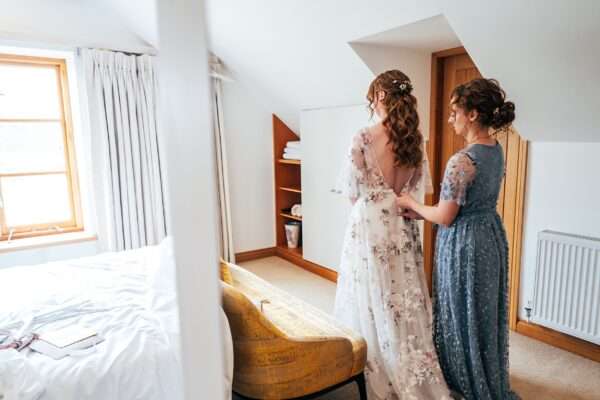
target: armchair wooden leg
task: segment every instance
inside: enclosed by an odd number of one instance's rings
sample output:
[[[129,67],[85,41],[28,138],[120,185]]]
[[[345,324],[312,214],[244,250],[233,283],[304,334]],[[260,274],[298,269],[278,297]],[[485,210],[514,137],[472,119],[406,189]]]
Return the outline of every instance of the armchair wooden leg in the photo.
[[[300,397],[296,397],[288,400],[312,400],[341,387],[354,382],[357,384],[359,391],[359,400],[367,400],[367,395],[365,379],[364,372],[345,381],[328,388],[324,389],[319,392]],[[256,400],[253,398],[247,397],[235,392],[233,392],[232,400]]]
[[[358,386],[359,392],[360,400],[367,400],[367,395],[365,379],[364,372],[356,376],[356,382]]]

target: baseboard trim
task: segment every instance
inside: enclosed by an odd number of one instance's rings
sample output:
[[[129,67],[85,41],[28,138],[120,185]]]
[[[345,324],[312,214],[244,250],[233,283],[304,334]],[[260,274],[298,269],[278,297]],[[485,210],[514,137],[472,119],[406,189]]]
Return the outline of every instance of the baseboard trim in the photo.
[[[333,282],[337,283],[337,272],[328,268],[322,266],[304,259],[299,252],[290,251],[284,247],[270,247],[272,248],[267,248],[237,253],[235,255],[236,263],[244,262],[273,256],[277,256],[286,260],[308,271]]]
[[[236,262],[244,262],[274,256],[277,254],[277,250],[274,246],[269,248],[266,248],[249,251],[237,253],[235,254],[235,258]]]
[[[532,323],[518,320],[516,328],[516,332],[548,344],[579,355],[597,362],[600,362],[600,346],[548,328]]]
[[[304,259],[301,255],[296,253],[292,253],[283,249],[277,248],[277,256],[278,256],[310,272],[320,276],[337,284],[337,272],[335,271]]]

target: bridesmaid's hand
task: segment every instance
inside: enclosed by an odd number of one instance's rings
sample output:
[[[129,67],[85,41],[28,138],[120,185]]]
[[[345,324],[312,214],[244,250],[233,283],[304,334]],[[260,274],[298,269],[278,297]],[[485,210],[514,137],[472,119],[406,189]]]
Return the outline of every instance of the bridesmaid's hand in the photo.
[[[415,206],[416,202],[409,194],[401,194],[401,195],[397,197],[396,201],[398,209],[414,209],[414,204]]]
[[[405,209],[399,214],[402,216],[406,218],[418,220],[422,220],[423,218],[422,216],[413,210]]]

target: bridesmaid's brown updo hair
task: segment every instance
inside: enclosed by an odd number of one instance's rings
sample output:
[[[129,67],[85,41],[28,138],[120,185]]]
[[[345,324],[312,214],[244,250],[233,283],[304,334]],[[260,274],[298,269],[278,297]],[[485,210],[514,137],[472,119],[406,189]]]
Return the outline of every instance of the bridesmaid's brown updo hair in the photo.
[[[385,107],[387,114],[386,118],[382,121],[389,133],[389,143],[392,143],[396,165],[406,167],[418,167],[423,159],[423,138],[419,129],[419,117],[417,113],[417,100],[412,94],[413,87],[408,76],[398,70],[389,70],[378,75],[370,85],[366,96],[371,114],[373,110],[372,106],[377,98],[377,93],[383,91],[385,95],[381,102]]]
[[[513,102],[505,100],[506,95],[499,85],[498,80],[479,78],[458,86],[453,91],[451,96],[452,102],[467,112],[474,110],[478,111],[478,117],[477,121],[484,127],[490,127],[496,129],[500,129],[507,128],[515,118],[515,106]]]

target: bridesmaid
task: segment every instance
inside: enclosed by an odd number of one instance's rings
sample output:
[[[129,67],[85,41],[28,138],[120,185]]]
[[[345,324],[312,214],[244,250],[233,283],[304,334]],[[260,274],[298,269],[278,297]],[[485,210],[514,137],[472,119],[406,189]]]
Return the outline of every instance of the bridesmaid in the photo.
[[[420,204],[407,194],[400,196],[396,201],[408,217],[417,214],[439,226],[436,245],[433,308],[434,312],[434,339],[442,369],[449,386],[469,400],[503,400],[520,398],[510,389],[508,367],[508,247],[504,228],[496,207],[504,174],[504,159],[501,145],[490,135],[490,131],[508,127],[515,117],[515,104],[505,100],[505,93],[494,79],[475,79],[454,89],[451,98],[451,111],[449,121],[457,135],[464,136],[467,146],[448,160],[442,184],[439,204],[432,206]]]

